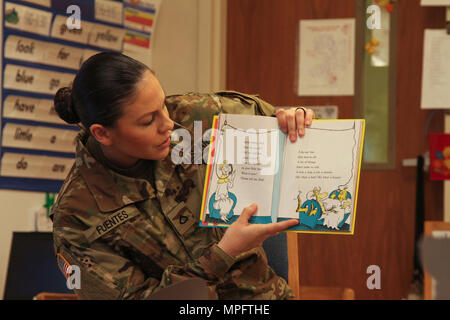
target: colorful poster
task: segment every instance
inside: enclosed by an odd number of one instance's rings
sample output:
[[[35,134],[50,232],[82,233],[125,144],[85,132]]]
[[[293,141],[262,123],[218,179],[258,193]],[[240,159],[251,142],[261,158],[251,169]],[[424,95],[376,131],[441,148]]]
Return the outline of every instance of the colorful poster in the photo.
[[[150,12],[139,10],[134,8],[128,7],[125,11],[124,23],[125,27],[133,29],[144,32],[151,32],[153,26],[153,22],[155,17],[155,12]]]
[[[157,19],[161,2],[161,0],[124,0],[124,26],[127,28],[124,40],[123,53],[150,66],[152,58],[151,42],[151,38],[154,33]]]
[[[150,64],[151,58],[151,52],[150,48],[151,42],[151,34],[147,34],[134,31],[130,30],[127,30],[124,39],[123,49],[123,53],[129,56],[142,62]]]
[[[450,180],[450,134],[442,133],[430,133],[429,136],[429,143],[430,165],[430,180]]]
[[[124,42],[124,50],[126,45],[130,50],[132,50],[130,46],[134,46],[146,49],[150,48],[150,35],[129,30],[127,30],[125,35]]]
[[[161,0],[124,0],[124,3],[129,5],[133,5],[134,6],[139,7],[150,10],[157,10],[159,7],[161,3]]]

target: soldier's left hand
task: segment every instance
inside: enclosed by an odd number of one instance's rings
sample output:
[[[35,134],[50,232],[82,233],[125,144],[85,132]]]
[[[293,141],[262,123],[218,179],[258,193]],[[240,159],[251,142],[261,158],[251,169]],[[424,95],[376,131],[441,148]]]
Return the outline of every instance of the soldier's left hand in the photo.
[[[299,108],[281,109],[277,110],[276,115],[280,128],[283,133],[288,134],[291,142],[295,142],[297,139],[297,134],[301,137],[305,135],[305,126],[308,127],[311,125],[312,121],[315,117],[313,110],[303,107],[297,107]]]

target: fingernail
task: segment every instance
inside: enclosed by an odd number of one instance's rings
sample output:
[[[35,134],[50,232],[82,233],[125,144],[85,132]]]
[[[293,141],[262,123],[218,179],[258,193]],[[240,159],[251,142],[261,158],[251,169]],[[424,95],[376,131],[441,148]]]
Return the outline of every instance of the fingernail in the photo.
[[[290,137],[291,142],[295,142],[296,138],[296,135],[295,134],[291,134]]]

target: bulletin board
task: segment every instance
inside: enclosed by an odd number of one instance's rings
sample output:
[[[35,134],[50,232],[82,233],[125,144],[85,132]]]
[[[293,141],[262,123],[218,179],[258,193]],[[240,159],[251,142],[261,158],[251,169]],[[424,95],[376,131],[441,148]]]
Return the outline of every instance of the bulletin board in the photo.
[[[50,192],[58,192],[64,180],[74,163],[76,140],[79,130],[77,126],[67,124],[59,118],[54,109],[53,98],[59,88],[69,86],[82,63],[94,54],[104,51],[123,52],[135,57],[149,52],[151,33],[157,10],[152,1],[126,0],[122,1],[104,0],[5,0],[2,4],[3,21],[2,26],[2,47],[1,64],[2,68],[0,154],[0,189],[11,189]]]

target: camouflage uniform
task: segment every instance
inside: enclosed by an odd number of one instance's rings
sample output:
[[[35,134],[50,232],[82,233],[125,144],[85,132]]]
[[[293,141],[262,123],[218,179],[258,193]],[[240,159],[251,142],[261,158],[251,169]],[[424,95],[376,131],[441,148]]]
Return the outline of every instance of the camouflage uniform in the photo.
[[[54,244],[56,253],[61,255],[67,264],[79,266],[81,271],[81,289],[75,291],[80,299],[145,299],[158,290],[179,281],[195,277],[206,279],[212,297],[223,299],[286,299],[293,298],[292,292],[285,280],[277,276],[267,264],[267,259],[261,246],[233,258],[216,246],[226,230],[219,228],[199,227],[199,220],[206,165],[174,165],[169,155],[166,159],[154,162],[154,180],[124,176],[100,164],[89,152],[86,146],[87,135],[82,132],[78,139],[75,163],[62,187],[52,211],[54,226]],[[194,121],[202,121],[203,131],[211,127],[213,115],[220,113],[237,113],[273,115],[275,108],[255,96],[249,96],[231,92],[219,92],[215,94],[190,94],[167,97],[167,106],[172,119],[192,131]]]

